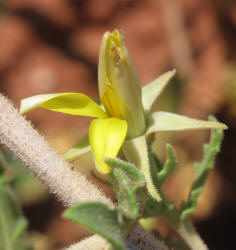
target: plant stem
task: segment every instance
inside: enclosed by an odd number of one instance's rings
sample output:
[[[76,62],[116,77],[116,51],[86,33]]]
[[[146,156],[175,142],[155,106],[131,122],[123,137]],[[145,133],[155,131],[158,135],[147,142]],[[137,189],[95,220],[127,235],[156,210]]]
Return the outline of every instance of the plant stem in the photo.
[[[178,209],[174,209],[173,214],[172,212],[171,216],[167,214],[163,215],[173,228],[181,237],[185,242],[191,250],[208,250],[208,248],[207,246],[201,238],[194,227],[189,218],[187,218],[183,220],[180,219],[180,215],[179,211],[176,210]]]
[[[191,250],[207,250],[208,248],[199,235],[193,225],[189,219],[185,219],[185,220],[180,222],[177,229],[176,230],[189,246]]]

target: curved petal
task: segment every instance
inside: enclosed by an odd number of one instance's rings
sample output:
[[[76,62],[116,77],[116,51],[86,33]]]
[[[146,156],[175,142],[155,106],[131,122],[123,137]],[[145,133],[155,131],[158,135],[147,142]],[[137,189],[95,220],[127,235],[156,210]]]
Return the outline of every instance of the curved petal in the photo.
[[[74,115],[88,116],[95,117],[107,118],[108,116],[99,105],[86,95],[79,93],[56,93],[54,94],[46,94],[38,95],[23,99],[21,102],[20,113],[23,114],[35,108],[40,107],[50,110],[63,113]]]
[[[117,155],[125,139],[127,132],[127,125],[126,121],[116,118],[110,118],[106,119],[97,119],[92,121],[90,125],[89,132],[89,138],[93,153],[94,153],[95,160],[98,171],[105,174],[111,172],[111,167],[104,162],[104,157],[115,158]]]
[[[143,105],[145,110],[149,110],[153,104],[156,100],[167,85],[172,77],[175,75],[176,71],[175,69],[174,69],[163,74],[153,81],[147,85],[142,88],[142,99]]]
[[[91,146],[90,146],[88,134],[85,136],[76,144],[65,153],[64,156],[67,161],[71,162],[77,159],[88,152],[91,151]]]
[[[210,121],[206,121],[194,119],[188,117],[175,114],[167,112],[154,112],[149,118],[149,125],[146,134],[159,131],[172,131],[187,130],[208,129],[227,129],[226,125],[222,123]]]

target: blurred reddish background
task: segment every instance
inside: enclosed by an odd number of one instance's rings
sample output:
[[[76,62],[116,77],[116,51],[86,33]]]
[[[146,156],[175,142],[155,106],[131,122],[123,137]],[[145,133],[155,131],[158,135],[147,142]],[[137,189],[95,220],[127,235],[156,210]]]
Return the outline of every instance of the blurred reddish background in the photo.
[[[236,49],[236,2],[232,0],[117,0],[6,0],[0,2],[0,90],[12,99],[17,106],[22,98],[38,94],[57,92],[83,92],[94,98],[98,98],[97,85],[97,67],[100,42],[104,31],[120,28],[125,32],[127,46],[139,73],[143,86],[162,73],[173,68],[177,69],[178,73],[155,108],[162,108],[205,120],[211,113],[230,127],[225,136],[222,151],[218,158],[216,169],[211,175],[200,201],[198,210],[194,216],[198,230],[211,249],[234,249],[232,234],[236,220],[235,183],[236,172],[234,152],[236,144]],[[30,221],[30,229],[46,235],[34,234],[36,241],[46,244],[36,249],[57,249],[78,240],[88,233],[77,226],[60,218],[63,207],[51,197],[37,204],[26,206],[25,211]],[[172,135],[160,135],[160,141],[169,141],[176,147],[181,165],[166,187],[166,194],[178,203],[186,195],[192,179],[192,162],[201,159],[201,144],[207,140],[208,133],[202,132],[171,134]],[[38,109],[26,115],[62,154],[85,133],[90,119],[65,115]],[[161,143],[156,145],[160,157],[164,157],[164,148],[160,150]],[[83,164],[91,165],[91,161],[85,157]],[[165,231],[163,224],[161,231]]]

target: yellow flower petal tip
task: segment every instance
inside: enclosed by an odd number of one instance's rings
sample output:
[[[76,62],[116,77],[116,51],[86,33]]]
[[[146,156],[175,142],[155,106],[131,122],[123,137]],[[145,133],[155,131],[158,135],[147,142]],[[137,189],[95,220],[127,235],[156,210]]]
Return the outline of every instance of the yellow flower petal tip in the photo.
[[[54,94],[44,94],[38,95],[23,99],[21,102],[20,113],[23,114],[38,107],[39,107],[54,111],[73,115],[90,116],[92,117],[107,118],[108,116],[104,111],[97,103],[87,96],[81,93],[56,93]]]
[[[105,157],[115,158],[117,155],[126,137],[127,131],[127,125],[126,121],[116,118],[110,118],[106,119],[97,119],[92,121],[90,125],[89,132],[89,138],[92,149],[94,155],[96,166],[98,171],[104,174],[111,172],[111,167],[103,161]]]

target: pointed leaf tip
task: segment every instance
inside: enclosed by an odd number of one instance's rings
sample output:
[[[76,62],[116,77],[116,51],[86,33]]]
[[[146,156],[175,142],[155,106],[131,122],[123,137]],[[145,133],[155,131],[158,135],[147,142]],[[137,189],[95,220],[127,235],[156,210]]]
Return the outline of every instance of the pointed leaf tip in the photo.
[[[150,109],[153,104],[157,99],[167,85],[171,79],[175,75],[176,71],[175,69],[172,70],[167,72],[163,74],[153,81],[147,85],[142,88],[142,99],[143,105],[145,110],[150,110]]]
[[[149,116],[149,125],[146,133],[148,134],[153,132],[164,131],[177,131],[205,129],[227,129],[227,127],[225,124],[213,121],[207,121],[199,120],[180,115],[167,112],[154,112],[153,114]]]

